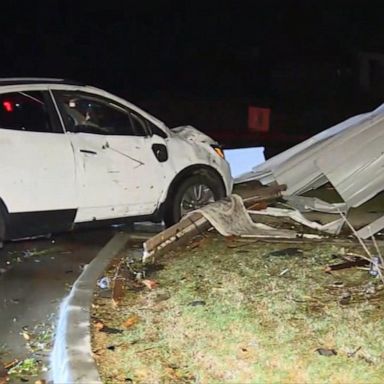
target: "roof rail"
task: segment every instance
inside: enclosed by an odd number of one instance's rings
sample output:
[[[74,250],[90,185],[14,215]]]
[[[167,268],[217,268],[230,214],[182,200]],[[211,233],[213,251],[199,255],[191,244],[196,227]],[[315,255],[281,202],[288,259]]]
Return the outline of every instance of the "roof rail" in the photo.
[[[61,83],[59,84],[78,85],[84,85],[86,84],[76,81],[70,80],[57,78],[53,78],[23,77],[15,77],[13,78],[0,78],[0,86],[7,85],[30,84],[50,83],[54,84]]]

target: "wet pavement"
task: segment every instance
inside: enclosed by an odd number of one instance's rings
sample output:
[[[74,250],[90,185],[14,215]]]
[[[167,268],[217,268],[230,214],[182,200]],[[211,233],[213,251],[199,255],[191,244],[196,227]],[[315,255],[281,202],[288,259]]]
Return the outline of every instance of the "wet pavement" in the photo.
[[[143,223],[132,226],[111,227],[100,229],[86,230],[67,233],[54,236],[47,238],[5,243],[4,248],[0,250],[0,362],[12,362],[15,358],[19,361],[32,357],[41,361],[47,368],[54,327],[60,303],[69,292],[72,285],[81,273],[83,269],[118,231],[131,232],[133,237],[137,236],[138,240],[161,230],[163,226],[149,223]],[[40,377],[47,374],[39,374]]]
[[[78,231],[51,237],[50,239],[40,239],[6,243],[0,251],[0,361],[9,362],[15,359],[21,361],[32,356],[40,360],[47,366],[50,350],[53,328],[60,303],[69,291],[71,286],[80,274],[85,265],[89,263],[120,228],[109,228],[98,230]]]

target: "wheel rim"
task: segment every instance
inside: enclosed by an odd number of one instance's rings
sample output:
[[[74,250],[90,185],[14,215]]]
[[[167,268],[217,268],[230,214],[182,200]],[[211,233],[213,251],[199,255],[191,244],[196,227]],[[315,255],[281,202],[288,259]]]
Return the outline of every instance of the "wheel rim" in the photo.
[[[188,188],[185,192],[181,200],[180,206],[180,210],[181,216],[183,216],[188,213],[196,209],[198,209],[209,203],[215,202],[214,192],[207,186],[202,184],[197,184]]]

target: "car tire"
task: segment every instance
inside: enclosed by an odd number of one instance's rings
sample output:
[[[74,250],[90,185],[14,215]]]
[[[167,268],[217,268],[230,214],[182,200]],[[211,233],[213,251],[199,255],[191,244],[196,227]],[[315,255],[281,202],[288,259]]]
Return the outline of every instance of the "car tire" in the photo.
[[[221,180],[215,175],[208,174],[206,175],[196,175],[188,178],[181,182],[174,193],[168,197],[168,200],[165,206],[164,221],[166,226],[168,227],[178,222],[180,218],[190,211],[200,208],[202,206],[214,201],[220,200],[226,196],[225,188]],[[196,200],[192,198],[196,196]]]

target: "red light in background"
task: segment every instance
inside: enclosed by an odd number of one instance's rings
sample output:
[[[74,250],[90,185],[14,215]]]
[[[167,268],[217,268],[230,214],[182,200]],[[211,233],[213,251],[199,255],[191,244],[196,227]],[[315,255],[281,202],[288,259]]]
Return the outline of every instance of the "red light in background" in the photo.
[[[250,106],[248,108],[248,130],[252,132],[259,132],[268,133],[270,126],[270,119],[271,109],[267,108],[263,108]]]
[[[13,112],[13,106],[11,102],[9,101],[4,101],[3,104],[4,109],[8,112]]]

